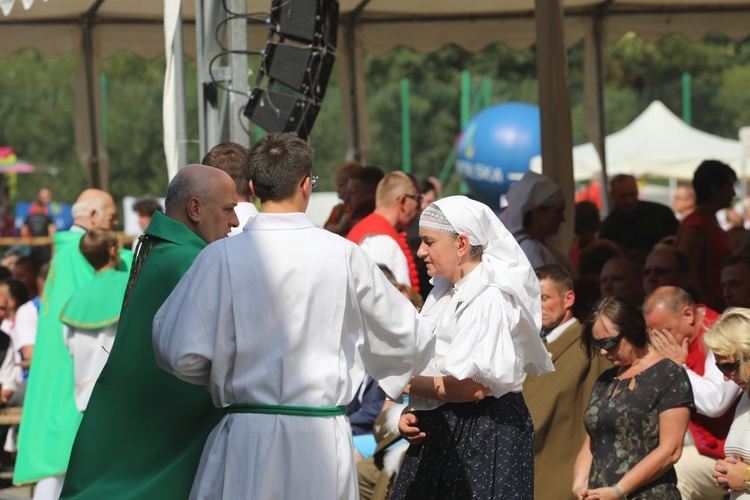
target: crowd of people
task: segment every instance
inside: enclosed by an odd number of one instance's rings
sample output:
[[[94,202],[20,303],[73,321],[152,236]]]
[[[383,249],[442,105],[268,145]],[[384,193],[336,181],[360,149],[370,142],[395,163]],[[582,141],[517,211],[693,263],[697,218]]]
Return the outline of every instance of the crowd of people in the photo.
[[[640,199],[635,177],[618,174],[608,183],[613,209],[602,222],[595,197],[568,208],[561,188],[546,176],[529,172],[509,189],[501,214],[466,196],[442,196],[440,182],[352,162],[341,164],[332,174],[341,200],[321,229],[304,215],[317,182],[311,148],[294,134],[268,134],[249,149],[229,142],[213,147],[200,164],[186,166],[169,182],[164,209],[152,199],[135,204],[143,231],[131,250],[121,248],[115,235],[116,207],[108,192],[87,188],[73,206],[74,226],[55,232],[51,263],[40,267],[38,255],[24,256],[0,270],[0,404],[23,406],[20,429],[8,432],[4,449],[15,454],[14,482],[36,484],[35,499],[394,498],[695,499],[750,498],[750,456],[747,384],[750,368],[750,257],[741,238],[727,236],[715,213],[732,205],[737,176],[729,166],[709,159],[697,167],[692,185],[679,185],[672,208]],[[570,211],[576,219],[572,247],[555,246],[561,225]]]

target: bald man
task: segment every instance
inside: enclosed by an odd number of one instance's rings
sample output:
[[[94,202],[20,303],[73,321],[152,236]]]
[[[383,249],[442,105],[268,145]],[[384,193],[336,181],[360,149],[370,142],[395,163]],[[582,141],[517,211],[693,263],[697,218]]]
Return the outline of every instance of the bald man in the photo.
[[[115,498],[152,499],[187,499],[206,437],[221,417],[221,411],[214,407],[206,390],[179,380],[163,371],[156,365],[152,345],[152,323],[155,313],[204,247],[211,242],[224,238],[239,223],[235,210],[238,199],[235,185],[231,177],[219,169],[201,165],[189,165],[181,170],[170,183],[165,199],[165,214],[156,213],[141,239],[126,293],[117,333],[110,356],[95,386],[73,448],[62,498],[91,499]]]
[[[62,325],[59,319],[61,310],[75,290],[93,279],[95,271],[79,251],[79,243],[84,233],[91,228],[110,229],[116,222],[116,208],[110,193],[97,189],[86,189],[79,196],[72,208],[74,223],[70,230],[56,233],[54,237],[55,252],[40,305],[36,343],[34,347],[34,368],[30,371],[22,416],[24,424],[20,429],[18,444],[19,449],[14,472],[14,483],[38,482],[35,498],[58,498],[73,441],[81,417],[75,405],[72,361],[63,340]],[[128,270],[133,255],[129,250],[121,250],[121,269]]]

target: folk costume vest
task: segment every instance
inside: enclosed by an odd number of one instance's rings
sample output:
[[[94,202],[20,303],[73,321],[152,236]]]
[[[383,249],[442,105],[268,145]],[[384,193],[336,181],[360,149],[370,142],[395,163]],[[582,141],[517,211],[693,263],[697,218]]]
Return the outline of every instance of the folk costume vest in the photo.
[[[354,226],[347,236],[347,239],[359,245],[362,239],[369,235],[377,234],[390,236],[396,241],[404,254],[408,265],[411,286],[416,292],[420,292],[418,272],[414,261],[414,257],[408,246],[405,232],[398,232],[383,216],[373,213],[371,213]]]

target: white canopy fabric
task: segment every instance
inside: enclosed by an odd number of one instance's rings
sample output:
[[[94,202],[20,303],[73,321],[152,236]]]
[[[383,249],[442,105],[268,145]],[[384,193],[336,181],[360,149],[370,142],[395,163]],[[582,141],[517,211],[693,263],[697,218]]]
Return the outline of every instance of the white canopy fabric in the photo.
[[[646,110],[625,127],[619,131],[607,136],[605,140],[607,169],[608,175],[614,175],[623,173],[637,176],[648,174],[677,179],[691,179],[696,168],[704,159],[715,159],[725,162],[739,172],[741,164],[741,146],[739,141],[718,137],[691,127],[674,114],[660,101],[653,101]],[[592,142],[572,147],[574,176],[577,181],[588,180],[596,173],[601,171],[601,163],[598,154]],[[531,158],[530,167],[532,171],[541,173],[542,163],[541,155]]]

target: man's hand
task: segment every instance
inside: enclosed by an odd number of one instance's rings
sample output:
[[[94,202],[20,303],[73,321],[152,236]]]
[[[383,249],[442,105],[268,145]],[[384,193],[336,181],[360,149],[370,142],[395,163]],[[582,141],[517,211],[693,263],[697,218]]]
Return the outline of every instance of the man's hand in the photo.
[[[681,344],[677,343],[672,333],[665,329],[648,329],[651,344],[658,352],[680,365],[684,364],[687,358],[689,341],[687,337],[683,339]]]
[[[411,444],[420,444],[426,437],[426,433],[423,432],[417,427],[418,419],[413,412],[406,412],[401,415],[398,426],[399,431],[402,437],[406,439]]]

